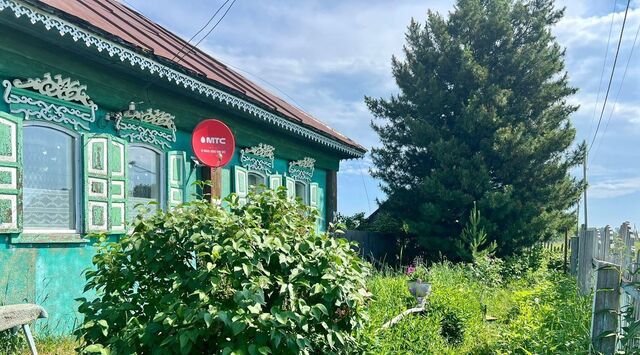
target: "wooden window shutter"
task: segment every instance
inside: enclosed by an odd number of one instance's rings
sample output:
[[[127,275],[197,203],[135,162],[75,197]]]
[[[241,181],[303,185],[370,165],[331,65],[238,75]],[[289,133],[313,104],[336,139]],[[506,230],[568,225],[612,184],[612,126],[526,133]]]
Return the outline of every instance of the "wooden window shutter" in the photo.
[[[294,179],[289,177],[285,177],[286,183],[287,197],[293,200],[296,196],[295,187],[295,181]]]
[[[83,178],[84,182],[84,210],[85,232],[107,232],[122,233],[126,232],[127,210],[127,142],[119,138],[103,134],[85,134],[83,138],[84,160]]]
[[[168,193],[167,204],[169,209],[173,208],[182,203],[185,202],[186,184],[186,176],[187,168],[186,153],[182,151],[169,151],[167,154],[167,189]]]
[[[309,186],[309,206],[312,208],[317,210],[319,214],[317,219],[316,220],[316,232],[320,232],[320,226],[322,218],[321,219],[320,212],[321,214],[323,209],[319,208],[319,188],[318,183],[311,183]]]
[[[0,111],[0,233],[17,233],[21,231],[22,227],[22,175],[23,171],[22,158],[22,119]]]
[[[240,166],[234,166],[234,191],[238,197],[241,204],[246,203],[248,192],[248,174],[247,169]]]
[[[274,190],[275,190],[282,186],[282,176],[278,174],[272,174],[271,176],[270,174],[268,178],[269,182],[269,187]]]
[[[317,208],[318,204],[318,184],[316,183],[312,183],[308,186],[310,186],[309,191],[310,196],[309,197],[309,205],[314,208]]]

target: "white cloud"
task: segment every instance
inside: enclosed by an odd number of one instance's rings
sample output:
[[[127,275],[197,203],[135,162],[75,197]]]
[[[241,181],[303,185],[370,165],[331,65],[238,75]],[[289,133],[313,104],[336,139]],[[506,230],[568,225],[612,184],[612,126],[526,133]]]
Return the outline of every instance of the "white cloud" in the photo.
[[[593,198],[598,199],[619,197],[635,193],[640,191],[640,176],[634,176],[634,177],[615,179],[610,179],[594,182],[589,186],[588,195]]]
[[[346,176],[347,175],[363,175],[369,177],[370,175],[369,169],[373,168],[373,163],[371,158],[369,154],[361,159],[357,159],[342,161],[340,165],[340,169],[338,173],[340,175]]]

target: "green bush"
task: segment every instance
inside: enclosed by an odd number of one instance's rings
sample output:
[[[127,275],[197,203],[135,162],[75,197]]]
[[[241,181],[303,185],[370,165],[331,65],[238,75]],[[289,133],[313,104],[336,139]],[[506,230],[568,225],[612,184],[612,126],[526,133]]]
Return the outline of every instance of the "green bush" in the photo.
[[[257,354],[338,353],[358,351],[357,333],[366,320],[365,302],[368,296],[365,286],[367,267],[351,249],[348,242],[315,231],[317,213],[299,202],[288,200],[284,188],[276,192],[269,190],[249,195],[246,205],[240,205],[235,195],[225,199],[226,208],[203,201],[187,203],[167,213],[158,213],[146,219],[137,218],[132,233],[116,243],[104,243],[93,260],[96,269],[86,272],[87,281],[86,290],[94,289],[98,296],[93,300],[83,300],[79,309],[86,319],[76,334],[84,342],[80,350],[87,352],[99,352],[107,348],[113,353],[195,354],[212,352]]]
[[[0,331],[0,354],[12,354],[16,353],[25,347],[26,343],[23,337],[20,336],[20,334],[11,329],[10,330]]]
[[[464,335],[465,327],[464,321],[453,311],[448,309],[444,309],[442,317],[440,321],[441,331],[440,333],[443,338],[447,340],[448,343],[454,345],[458,345],[462,343],[464,339]]]

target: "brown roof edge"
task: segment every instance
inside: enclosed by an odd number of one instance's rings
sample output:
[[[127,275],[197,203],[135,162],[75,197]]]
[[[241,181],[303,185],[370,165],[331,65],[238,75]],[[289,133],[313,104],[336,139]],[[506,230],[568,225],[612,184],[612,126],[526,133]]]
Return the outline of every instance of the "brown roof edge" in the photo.
[[[248,94],[244,92],[244,86],[236,89],[211,78],[205,73],[198,72],[188,67],[157,54],[154,48],[143,42],[133,43],[95,24],[90,21],[110,21],[104,14],[89,13],[83,14],[85,19],[70,11],[81,11],[73,6],[81,4],[80,0],[19,0],[75,24],[84,29],[135,52],[158,63],[204,83],[242,99],[264,110],[294,123],[363,154],[367,151],[364,147],[329,127],[302,110],[292,105],[234,71],[227,66],[192,45],[186,45],[189,50],[203,53],[210,61],[224,70],[228,71],[228,74],[245,81],[254,90]],[[140,20],[163,29],[163,27],[155,23],[136,11],[127,7],[123,4],[112,0],[101,0],[114,5],[125,8],[139,16]],[[265,95],[276,99],[277,106],[273,108],[273,100],[263,101]],[[169,31],[165,30],[171,37],[180,39],[179,45],[187,43]],[[158,41],[166,41],[167,37],[160,37]],[[350,156],[358,156],[358,154],[345,153]],[[102,27],[114,25],[110,22]],[[86,6],[82,6],[85,10]]]

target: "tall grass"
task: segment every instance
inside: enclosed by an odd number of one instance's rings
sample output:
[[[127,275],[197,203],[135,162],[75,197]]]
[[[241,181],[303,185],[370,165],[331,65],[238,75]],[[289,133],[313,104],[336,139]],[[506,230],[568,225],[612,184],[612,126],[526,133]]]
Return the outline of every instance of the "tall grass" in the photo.
[[[555,354],[562,353],[579,354],[588,352],[589,342],[590,298],[578,295],[574,280],[557,271],[546,269],[546,262],[539,269],[513,275],[495,275],[491,277],[477,278],[478,273],[488,276],[494,271],[477,270],[477,266],[441,262],[429,267],[433,290],[425,314],[407,316],[392,328],[379,331],[380,326],[404,310],[415,305],[415,299],[407,292],[406,278],[403,274],[386,272],[373,276],[368,283],[370,290],[374,296],[370,306],[371,322],[366,332],[373,353],[384,354],[395,353],[418,354]],[[485,312],[495,321],[484,320]],[[505,266],[501,270],[511,270]]]

